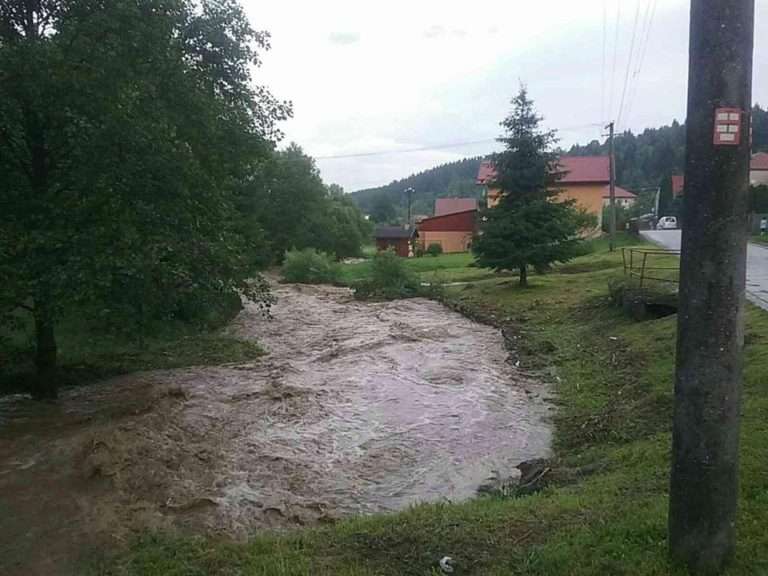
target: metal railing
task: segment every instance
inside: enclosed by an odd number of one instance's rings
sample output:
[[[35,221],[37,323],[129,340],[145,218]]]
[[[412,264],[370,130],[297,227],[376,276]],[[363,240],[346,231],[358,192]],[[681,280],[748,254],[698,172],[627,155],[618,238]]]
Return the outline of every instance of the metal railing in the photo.
[[[642,288],[649,282],[657,282],[673,284],[679,284],[679,262],[671,267],[668,262],[658,262],[664,257],[675,256],[679,257],[680,251],[653,249],[623,248],[622,253],[625,277],[638,283],[638,287]]]

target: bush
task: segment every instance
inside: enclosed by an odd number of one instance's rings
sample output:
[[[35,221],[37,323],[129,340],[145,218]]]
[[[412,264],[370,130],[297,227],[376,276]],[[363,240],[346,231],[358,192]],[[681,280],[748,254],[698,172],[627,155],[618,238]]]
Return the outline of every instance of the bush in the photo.
[[[443,253],[443,249],[441,245],[437,243],[431,243],[427,248],[426,253],[430,255],[431,256],[435,257]]]
[[[416,275],[406,267],[405,260],[397,256],[394,251],[388,250],[377,253],[372,260],[371,278],[355,287],[355,296],[359,299],[392,299],[412,297],[419,295],[419,281]]]
[[[340,277],[340,267],[331,256],[319,252],[314,249],[305,249],[300,251],[295,250],[289,251],[286,255],[282,270],[283,279],[288,282],[310,284],[335,283]]]

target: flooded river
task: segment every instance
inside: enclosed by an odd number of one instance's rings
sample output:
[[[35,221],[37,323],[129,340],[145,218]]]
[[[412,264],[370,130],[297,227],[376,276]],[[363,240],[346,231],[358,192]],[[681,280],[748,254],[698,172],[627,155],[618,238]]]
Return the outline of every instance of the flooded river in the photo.
[[[241,537],[257,529],[309,525],[350,515],[397,510],[419,501],[460,500],[474,496],[479,485],[492,474],[509,475],[519,461],[548,454],[551,435],[546,386],[526,378],[509,364],[499,331],[469,320],[432,301],[421,299],[373,304],[355,302],[346,289],[308,286],[279,286],[273,320],[265,320],[254,307],[243,310],[230,329],[234,335],[258,340],[270,354],[254,363],[132,374],[89,387],[67,390],[57,404],[37,404],[20,397],[0,399],[0,574],[65,574],[72,562],[93,554],[93,549],[120,543],[149,528],[176,528]]]

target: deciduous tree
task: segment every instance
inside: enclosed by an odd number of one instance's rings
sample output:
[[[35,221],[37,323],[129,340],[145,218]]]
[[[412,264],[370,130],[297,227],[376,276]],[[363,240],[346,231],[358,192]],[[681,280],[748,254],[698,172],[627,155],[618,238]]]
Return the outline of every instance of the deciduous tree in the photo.
[[[234,0],[147,0],[140,2],[125,0],[6,0],[0,4],[0,191],[0,237],[7,241],[0,250],[0,308],[4,313],[25,308],[35,319],[38,396],[56,395],[56,321],[64,311],[82,302],[101,302],[108,313],[126,312],[126,318],[137,319],[178,313],[180,303],[192,299],[200,303],[237,290],[258,301],[268,302],[264,282],[249,283],[248,238],[243,231],[238,201],[243,182],[254,175],[271,152],[277,132],[275,123],[290,113],[290,106],[273,98],[266,89],[250,87],[250,67],[258,62],[258,50],[268,48],[269,35],[252,30],[240,6]]]

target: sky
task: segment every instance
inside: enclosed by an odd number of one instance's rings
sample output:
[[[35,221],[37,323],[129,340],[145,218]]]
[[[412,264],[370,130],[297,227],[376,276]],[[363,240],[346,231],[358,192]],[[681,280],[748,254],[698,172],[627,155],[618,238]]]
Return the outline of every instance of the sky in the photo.
[[[322,0],[241,0],[254,28],[271,32],[271,50],[263,55],[263,65],[254,72],[254,83],[267,86],[277,98],[293,101],[294,116],[280,126],[285,135],[281,148],[294,141],[316,159],[325,183],[340,183],[348,192],[381,185],[436,165],[497,150],[500,126],[521,83],[525,83],[546,126],[557,130],[562,147],[603,138],[605,124],[614,119],[618,130],[640,130],[684,119],[687,83],[689,0],[477,0],[470,2],[423,0]],[[753,100],[768,105],[768,70],[760,69],[768,50],[768,0],[757,0]]]

